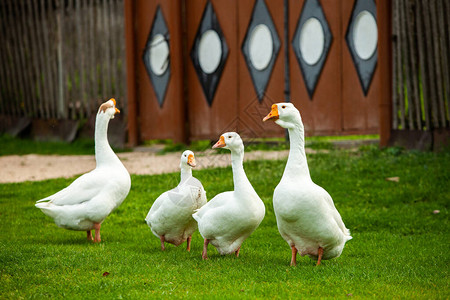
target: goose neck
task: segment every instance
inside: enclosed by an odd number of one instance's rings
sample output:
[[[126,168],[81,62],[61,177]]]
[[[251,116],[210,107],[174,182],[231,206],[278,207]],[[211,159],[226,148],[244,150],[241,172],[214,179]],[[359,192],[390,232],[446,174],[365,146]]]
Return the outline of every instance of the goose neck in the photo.
[[[289,133],[290,145],[290,150],[286,167],[285,171],[283,176],[288,176],[292,178],[299,177],[306,177],[310,178],[310,175],[306,157],[305,148],[304,133],[304,129],[302,125],[298,125],[288,129]]]
[[[184,182],[191,177],[192,177],[192,169],[190,167],[182,165],[181,167],[180,176],[180,183],[182,183]]]
[[[111,162],[111,160],[119,160],[115,154],[110,146],[108,141],[107,134],[108,126],[110,118],[104,113],[99,113],[96,118],[95,129],[95,155],[97,166]]]
[[[234,188],[235,192],[239,193],[243,191],[250,190],[248,189],[253,190],[253,189],[245,173],[243,165],[244,151],[236,150],[238,151],[231,151],[231,159],[233,175]]]

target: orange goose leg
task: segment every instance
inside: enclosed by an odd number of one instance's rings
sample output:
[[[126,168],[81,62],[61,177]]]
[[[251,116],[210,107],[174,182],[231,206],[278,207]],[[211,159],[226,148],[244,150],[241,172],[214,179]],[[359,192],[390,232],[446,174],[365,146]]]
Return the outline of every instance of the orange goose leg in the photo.
[[[87,239],[88,241],[92,241],[93,239],[92,233],[91,230],[88,230],[87,233]]]
[[[208,239],[204,239],[204,245],[202,255],[202,259],[205,260],[207,259],[207,247],[209,243],[209,240]]]
[[[95,235],[94,242],[99,242],[101,241],[100,230],[101,224],[99,223],[94,223]]]
[[[165,243],[165,237],[164,236],[160,236],[161,246],[161,250],[164,251],[165,250],[165,246],[164,241]]]
[[[235,252],[235,256],[238,257],[239,257],[239,254],[241,246],[239,246],[237,250]]]
[[[298,251],[297,250],[294,244],[292,247],[291,245],[292,253],[291,264],[289,265],[293,266],[296,266],[296,256]]]
[[[190,252],[191,244],[191,238],[192,238],[190,235],[187,239],[187,251]]]
[[[323,253],[323,249],[324,248],[320,247],[318,249],[318,260],[316,266],[320,265]]]

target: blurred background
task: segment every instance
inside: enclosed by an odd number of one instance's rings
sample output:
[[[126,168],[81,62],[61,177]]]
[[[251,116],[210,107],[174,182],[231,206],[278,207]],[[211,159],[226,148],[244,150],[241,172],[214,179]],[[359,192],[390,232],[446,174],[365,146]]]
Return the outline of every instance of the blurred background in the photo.
[[[443,0],[424,1],[420,0],[299,0],[230,0],[224,1],[186,0],[174,1],[152,0],[4,0],[0,2],[0,133],[11,136],[41,140],[60,140],[71,142],[77,138],[92,137],[96,113],[100,102],[115,97],[122,112],[110,125],[109,134],[111,143],[118,147],[135,146],[154,140],[188,143],[200,140],[215,140],[224,131],[237,131],[246,139],[284,137],[285,133],[278,125],[261,123],[272,103],[288,101],[293,102],[301,112],[307,136],[363,135],[378,134],[381,146],[394,145],[428,150],[437,149],[449,143],[450,53],[450,2]]]

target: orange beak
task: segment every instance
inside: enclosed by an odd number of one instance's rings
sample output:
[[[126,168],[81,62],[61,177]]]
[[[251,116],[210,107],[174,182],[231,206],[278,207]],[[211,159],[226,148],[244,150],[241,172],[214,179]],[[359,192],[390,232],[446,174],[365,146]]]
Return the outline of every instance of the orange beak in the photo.
[[[226,146],[226,144],[223,136],[221,136],[219,140],[212,148],[214,149],[217,148],[222,148]]]
[[[273,104],[271,108],[271,112],[265,117],[264,116],[263,121],[271,120],[271,119],[275,120],[279,119],[278,106],[275,104]]]
[[[120,110],[115,107],[116,105],[116,100],[114,98],[110,98],[112,99],[108,99],[113,102],[115,109],[115,114],[120,113]]]
[[[194,155],[190,154],[188,157],[187,164],[192,167],[195,167],[196,165],[196,164],[195,160]]]

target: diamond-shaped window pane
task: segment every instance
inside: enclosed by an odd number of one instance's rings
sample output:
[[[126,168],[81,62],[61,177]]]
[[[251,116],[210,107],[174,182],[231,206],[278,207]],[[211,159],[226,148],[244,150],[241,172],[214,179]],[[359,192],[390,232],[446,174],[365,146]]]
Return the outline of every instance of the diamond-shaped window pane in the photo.
[[[193,64],[202,87],[208,104],[211,106],[214,98],[215,93],[223,71],[228,54],[228,47],[221,28],[211,2],[208,2],[202,16],[201,22],[198,29],[195,37],[193,46],[190,53]]]
[[[154,89],[160,108],[163,104],[170,77],[170,62],[169,31],[163,15],[159,6],[158,6],[155,14],[144,52],[142,58]]]
[[[269,11],[264,0],[257,0],[253,9],[251,20],[246,33],[242,47],[242,51],[256,92],[259,100],[261,103],[263,97],[275,63],[280,47],[280,41],[276,29]]]
[[[318,0],[306,0],[303,6],[301,14],[297,25],[292,43],[293,48],[302,73],[303,77],[310,99],[312,99],[314,92],[329,51],[333,37],[322,8]]]
[[[364,94],[367,95],[377,63],[378,54],[377,47],[378,36],[376,18],[376,6],[373,0],[357,0],[354,5],[350,21],[347,29],[346,38],[347,45],[351,54]]]

